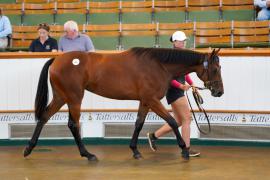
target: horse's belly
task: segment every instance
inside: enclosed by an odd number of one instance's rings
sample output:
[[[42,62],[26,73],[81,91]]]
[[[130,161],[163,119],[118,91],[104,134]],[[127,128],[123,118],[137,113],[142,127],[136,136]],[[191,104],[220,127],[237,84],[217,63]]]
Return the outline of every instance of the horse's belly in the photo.
[[[87,90],[95,94],[108,98],[122,100],[138,100],[139,98],[138,94],[133,91],[127,90],[126,91],[122,89],[112,89],[108,87],[109,88],[96,88],[90,87],[92,88],[87,88]]]

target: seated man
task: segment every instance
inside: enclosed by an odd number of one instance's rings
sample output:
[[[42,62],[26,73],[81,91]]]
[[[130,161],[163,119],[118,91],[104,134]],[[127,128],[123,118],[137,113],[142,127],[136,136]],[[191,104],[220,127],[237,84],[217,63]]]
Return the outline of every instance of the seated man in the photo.
[[[77,23],[74,21],[67,21],[64,25],[64,27],[65,35],[60,38],[58,48],[59,51],[65,51],[63,52],[72,51],[95,51],[94,45],[93,44],[91,40],[88,36],[84,34],[80,34],[79,32]]]
[[[11,24],[8,17],[3,15],[3,11],[1,7],[0,10],[0,50],[1,50],[5,49],[8,45],[8,34],[9,36],[12,32]]]
[[[261,21],[264,20],[269,20],[270,18],[270,0],[254,0],[254,5],[260,8],[261,9],[258,13],[257,20]]]

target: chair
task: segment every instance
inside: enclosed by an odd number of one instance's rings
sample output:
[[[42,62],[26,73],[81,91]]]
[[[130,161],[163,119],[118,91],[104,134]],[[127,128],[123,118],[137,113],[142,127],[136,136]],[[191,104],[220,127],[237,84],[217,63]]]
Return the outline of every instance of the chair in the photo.
[[[8,17],[12,25],[21,25],[22,23],[22,4],[13,4],[9,3],[11,4],[1,4],[2,10],[3,8],[3,13]]]
[[[131,24],[148,23],[152,23],[153,21],[153,14],[152,1],[136,1],[124,2],[120,1],[120,21],[124,24],[130,23]]]
[[[156,24],[121,24],[120,29],[120,45],[122,49],[128,49],[134,47],[155,47],[156,45],[156,39],[157,35],[156,28]]]
[[[188,4],[187,8],[188,18],[189,21],[204,22],[212,22],[219,21],[221,16],[220,9],[220,0],[188,0]]]
[[[76,3],[57,3],[55,21],[56,24],[61,24],[63,25],[66,21],[70,20],[74,20],[75,21],[79,24],[86,24],[87,22],[87,18],[89,6],[89,3],[85,2],[78,2]]]
[[[79,0],[50,0],[50,2],[54,2],[63,3],[76,3],[81,1]]]
[[[196,22],[195,25],[195,38],[194,42],[195,44],[195,48],[215,47],[224,47],[224,48],[233,46],[232,45],[231,34],[231,22]]]
[[[37,25],[40,23],[41,23],[45,22],[49,24],[53,24],[54,22],[55,5],[54,3],[50,3],[34,4],[25,3],[24,5],[24,9],[22,19],[22,24],[30,26]]]
[[[29,46],[30,46],[32,41],[30,40],[29,40],[13,39],[12,42],[12,48],[9,49],[12,51],[18,51],[20,50],[27,51],[29,50]]]
[[[268,21],[233,21],[232,24],[233,22],[233,27],[236,28],[260,28],[269,27],[270,23],[269,19]]]
[[[28,33],[30,34],[37,33],[37,27],[39,26],[17,26],[13,25],[12,27],[13,33]],[[36,35],[37,37],[37,34]]]
[[[38,37],[37,30],[37,26],[13,26],[12,41],[12,49],[23,50],[28,50],[29,47],[32,41]]]
[[[59,40],[60,38],[64,33],[64,26],[62,25],[51,25],[50,28],[50,36],[51,36],[56,39]]]
[[[119,48],[119,37],[120,35],[119,24],[109,24],[105,25],[86,25],[85,28],[86,34],[89,35],[92,40],[95,47],[95,49],[104,50],[115,50]]]
[[[16,3],[16,0],[1,0],[0,3],[1,4],[11,3],[9,4],[13,3]]]
[[[181,30],[181,31],[185,32],[186,35],[188,39],[187,40],[186,48],[192,48],[194,43],[193,30],[193,22],[188,22],[186,23],[159,23],[157,24],[158,40],[158,46],[162,48],[171,48],[172,46],[172,44],[169,39],[175,31]]]
[[[270,21],[240,21],[236,21],[234,22],[233,23],[233,43],[234,47],[269,47],[270,43],[269,38],[270,38],[269,33]]]
[[[119,2],[89,2],[89,12],[88,23],[91,24],[115,24],[119,23]]]
[[[179,0],[177,1],[154,1],[154,12],[155,21],[161,23],[180,23],[186,21],[186,5],[185,0]]]
[[[38,4],[44,3],[48,3],[51,1],[49,0],[16,0],[16,3],[40,3]]]
[[[222,15],[222,19],[225,21],[229,21],[233,20],[238,21],[251,21],[255,19],[255,13],[254,0],[222,0],[222,5],[221,9]]]

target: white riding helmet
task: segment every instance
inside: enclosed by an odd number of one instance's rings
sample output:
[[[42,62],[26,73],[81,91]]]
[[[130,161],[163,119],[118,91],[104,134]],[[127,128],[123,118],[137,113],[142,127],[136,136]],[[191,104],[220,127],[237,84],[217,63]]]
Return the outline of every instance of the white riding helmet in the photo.
[[[187,38],[184,32],[180,31],[175,31],[177,32],[174,32],[170,39],[171,42],[173,42],[177,40],[178,41],[185,41]]]

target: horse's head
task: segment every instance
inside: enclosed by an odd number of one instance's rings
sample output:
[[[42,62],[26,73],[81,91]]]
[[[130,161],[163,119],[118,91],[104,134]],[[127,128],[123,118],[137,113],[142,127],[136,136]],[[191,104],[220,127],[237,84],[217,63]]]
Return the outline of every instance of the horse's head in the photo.
[[[217,97],[219,97],[223,95],[224,94],[224,90],[223,85],[221,74],[221,67],[219,61],[218,53],[220,49],[219,48],[216,52],[215,48],[210,55],[209,53],[205,58],[201,67],[200,73],[197,73],[199,78],[204,82],[205,87],[209,89],[211,92],[212,96]]]

